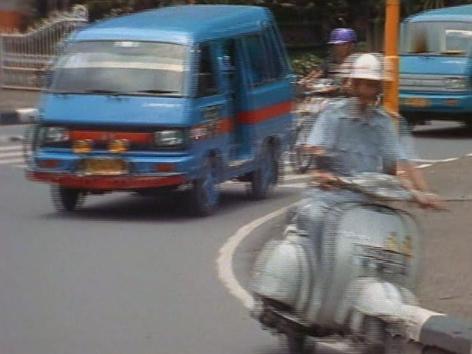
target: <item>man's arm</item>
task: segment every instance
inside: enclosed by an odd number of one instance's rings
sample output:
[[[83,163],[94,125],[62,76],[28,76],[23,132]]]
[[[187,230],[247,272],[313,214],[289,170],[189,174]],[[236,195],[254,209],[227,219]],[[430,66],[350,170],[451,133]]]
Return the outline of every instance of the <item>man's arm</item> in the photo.
[[[398,164],[398,173],[397,173],[399,177],[406,177],[411,183],[413,188],[420,191],[425,192],[429,192],[429,187],[423,174],[421,170],[416,167],[412,162],[408,161],[400,161]]]

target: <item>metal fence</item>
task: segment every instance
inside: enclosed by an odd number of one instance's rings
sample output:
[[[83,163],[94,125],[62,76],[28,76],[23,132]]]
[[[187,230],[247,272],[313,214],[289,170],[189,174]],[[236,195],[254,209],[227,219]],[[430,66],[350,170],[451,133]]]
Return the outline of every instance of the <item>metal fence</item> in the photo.
[[[39,90],[42,86],[42,79],[47,68],[52,62],[57,53],[57,47],[59,43],[73,31],[85,25],[88,20],[87,10],[84,6],[76,5],[71,12],[63,13],[57,15],[53,18],[47,20],[39,27],[24,34],[10,33],[0,33],[0,84],[2,88],[22,89]]]

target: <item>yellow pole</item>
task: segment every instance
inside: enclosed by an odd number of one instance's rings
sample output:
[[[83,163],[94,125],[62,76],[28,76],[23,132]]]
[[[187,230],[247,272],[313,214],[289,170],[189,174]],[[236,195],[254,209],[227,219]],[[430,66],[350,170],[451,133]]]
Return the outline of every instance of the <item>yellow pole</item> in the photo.
[[[384,106],[387,111],[395,115],[398,113],[398,108],[399,104],[398,99],[398,89],[399,85],[398,68],[399,64],[398,49],[398,36],[400,8],[400,0],[386,0],[385,27],[384,45],[385,51],[385,64],[386,76],[390,78],[385,82],[384,89]]]

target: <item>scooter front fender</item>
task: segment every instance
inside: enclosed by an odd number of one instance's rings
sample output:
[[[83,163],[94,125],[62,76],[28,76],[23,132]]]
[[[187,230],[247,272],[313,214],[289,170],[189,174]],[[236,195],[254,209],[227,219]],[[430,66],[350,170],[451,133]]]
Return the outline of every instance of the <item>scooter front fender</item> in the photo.
[[[417,306],[417,301],[416,296],[408,289],[375,277],[358,278],[352,282],[345,293],[343,300],[336,314],[336,322],[339,324],[346,324],[351,314],[351,322],[349,325],[352,331],[357,333],[361,331],[363,319],[366,316],[384,319],[392,319],[399,318],[404,311],[405,306]]]

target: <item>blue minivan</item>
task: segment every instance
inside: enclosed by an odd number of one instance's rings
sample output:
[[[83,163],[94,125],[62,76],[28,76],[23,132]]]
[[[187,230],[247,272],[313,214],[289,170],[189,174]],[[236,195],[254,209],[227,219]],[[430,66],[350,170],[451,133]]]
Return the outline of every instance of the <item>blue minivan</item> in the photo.
[[[402,24],[400,68],[400,111],[411,124],[422,123],[435,119],[460,121],[472,126],[472,34],[472,5],[459,6],[426,11],[405,19]]]
[[[208,215],[217,208],[219,197],[218,183],[233,179],[250,183],[252,196],[257,199],[264,198],[278,178],[281,155],[289,140],[294,92],[294,79],[281,38],[271,13],[264,7],[220,5],[189,5],[163,8],[107,20],[80,30],[70,37],[52,69],[52,80],[41,97],[38,123],[35,131],[27,174],[28,179],[51,184],[52,197],[58,209],[72,211],[86,195],[117,191],[130,191],[144,194],[172,190],[182,190],[187,193],[193,211],[199,215]]]

